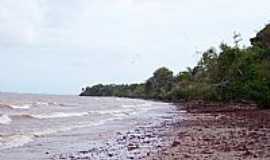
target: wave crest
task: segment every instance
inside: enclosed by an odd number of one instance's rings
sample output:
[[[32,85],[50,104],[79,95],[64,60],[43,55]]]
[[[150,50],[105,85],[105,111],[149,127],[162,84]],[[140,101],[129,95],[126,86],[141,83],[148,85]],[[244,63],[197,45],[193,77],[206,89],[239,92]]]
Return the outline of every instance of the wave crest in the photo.
[[[150,103],[143,103],[141,104],[125,104],[121,106],[124,108],[130,108],[143,107],[150,107],[154,104]]]
[[[12,120],[11,119],[8,115],[4,115],[0,116],[0,124],[6,125],[10,124]]]
[[[0,150],[12,148],[17,147],[23,146],[23,145],[32,141],[33,141],[31,134],[30,136],[24,135],[12,135],[10,136],[0,137]]]
[[[2,107],[6,107],[12,109],[28,109],[32,106],[29,104],[6,104],[0,103],[1,108]]]
[[[56,113],[44,114],[31,114],[30,117],[40,119],[47,119],[60,118],[75,117],[85,116],[89,114],[86,112],[78,112],[68,113],[58,112],[54,112]]]
[[[32,106],[28,104],[24,104],[22,105],[9,105],[11,108],[16,109],[28,109]]]

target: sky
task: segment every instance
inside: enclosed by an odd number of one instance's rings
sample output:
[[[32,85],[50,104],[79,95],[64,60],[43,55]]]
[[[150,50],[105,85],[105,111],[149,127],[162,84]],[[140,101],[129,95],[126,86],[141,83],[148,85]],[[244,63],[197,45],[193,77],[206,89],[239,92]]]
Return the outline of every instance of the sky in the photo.
[[[197,63],[201,52],[213,46],[218,46],[221,42],[232,43],[233,32],[241,33],[243,39],[242,44],[248,46],[250,37],[254,37],[257,32],[270,22],[270,0],[264,0],[175,0],[26,0],[22,1],[14,0],[0,0],[0,91],[7,92],[41,93],[52,94],[78,94],[83,86],[101,83],[127,83],[142,82],[152,75],[153,71],[160,67],[165,66],[177,73],[189,66],[193,66]]]

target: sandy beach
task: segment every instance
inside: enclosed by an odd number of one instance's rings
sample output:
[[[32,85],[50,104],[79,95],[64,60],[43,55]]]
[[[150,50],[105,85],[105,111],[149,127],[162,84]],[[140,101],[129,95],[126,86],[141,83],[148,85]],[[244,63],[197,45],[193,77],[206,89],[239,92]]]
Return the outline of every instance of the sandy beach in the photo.
[[[264,159],[270,159],[270,110],[259,110],[251,105],[241,105],[237,104],[225,105],[214,104],[210,105],[190,103],[179,105],[179,111],[176,111],[178,115],[173,117],[164,117],[164,121],[159,125],[148,127],[147,126],[137,127],[126,132],[119,132],[115,135],[111,137],[113,139],[102,146],[72,153],[58,154],[51,157],[53,159],[68,159],[72,160],[87,159],[136,159],[159,160],[173,160],[190,159],[194,160],[209,159],[217,160],[226,159],[255,159],[259,160]],[[184,109],[187,113],[183,112]]]
[[[236,159],[255,159],[259,160],[266,159],[270,159],[270,126],[269,122],[270,118],[270,110],[257,110],[254,106],[234,104],[228,105],[220,105],[216,104],[212,105],[194,104],[185,104],[184,107],[187,111],[183,118],[178,120],[178,122],[174,124],[168,136],[169,147],[163,147],[160,152],[159,152],[146,159],[164,159],[168,160],[187,159],[199,159],[197,160],[205,159],[220,160],[225,159],[229,160]]]

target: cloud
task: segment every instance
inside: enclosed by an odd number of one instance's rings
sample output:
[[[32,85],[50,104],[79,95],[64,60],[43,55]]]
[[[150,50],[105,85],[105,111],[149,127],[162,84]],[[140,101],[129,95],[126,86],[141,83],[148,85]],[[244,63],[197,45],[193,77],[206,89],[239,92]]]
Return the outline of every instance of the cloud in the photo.
[[[38,87],[40,83],[45,86],[48,92],[67,92],[69,87],[72,93],[86,83],[109,82],[127,83],[143,80],[149,76],[154,69],[161,66],[167,66],[177,72],[187,67],[195,64],[199,56],[196,51],[202,51],[213,45],[217,45],[222,41],[231,42],[233,32],[237,31],[242,33],[244,44],[248,45],[248,38],[254,36],[255,32],[264,26],[269,20],[270,15],[269,6],[269,0],[254,1],[250,0],[200,0],[78,0],[0,0],[0,47],[1,53],[0,68],[7,68],[5,72],[0,72],[0,83],[8,90],[21,90],[29,92],[38,90],[42,92],[42,87]],[[53,90],[56,85],[58,90]],[[19,86],[31,86],[25,88]]]
[[[0,41],[2,46],[18,45],[36,47],[61,47],[70,46],[86,48],[90,46],[129,47],[134,50],[138,45],[144,47],[151,46],[150,42],[163,44],[162,39],[179,39],[178,37],[174,37],[175,33],[189,35],[190,29],[197,34],[200,30],[199,26],[207,27],[237,23],[236,19],[242,19],[248,17],[250,10],[254,16],[260,17],[264,14],[269,14],[267,8],[262,4],[259,11],[252,1],[240,0],[236,2],[231,0],[224,1],[208,0],[203,1],[187,0],[180,1],[172,0],[110,0],[69,0],[68,2],[63,0],[29,0],[25,1],[5,0],[0,0],[0,19],[1,23],[0,30]],[[251,15],[249,18],[254,19]],[[160,39],[160,42],[155,40]]]
[[[38,1],[33,0],[23,1],[5,0],[1,0],[0,3],[0,19],[1,23],[0,28],[0,37],[1,35],[0,44],[3,46],[8,45],[6,46],[12,45],[10,46],[23,45],[28,45],[36,43],[39,39],[39,32],[40,26],[42,23],[43,17],[43,13],[41,5]]]

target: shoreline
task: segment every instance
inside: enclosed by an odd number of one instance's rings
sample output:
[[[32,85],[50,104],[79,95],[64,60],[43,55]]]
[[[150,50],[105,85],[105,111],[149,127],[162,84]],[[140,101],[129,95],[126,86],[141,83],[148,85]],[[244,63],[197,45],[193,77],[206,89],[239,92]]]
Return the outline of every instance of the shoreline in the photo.
[[[167,108],[150,111],[154,113],[147,113],[148,115],[147,121],[133,123],[124,128],[113,131],[109,133],[99,134],[98,136],[103,143],[95,143],[99,145],[90,145],[85,149],[78,148],[71,152],[53,153],[48,153],[49,159],[54,160],[79,160],[83,159],[85,160],[100,159],[104,160],[111,159],[116,160],[123,159],[145,159],[151,155],[157,152],[161,151],[162,146],[166,146],[167,142],[166,138],[174,124],[176,116],[175,106],[172,106],[172,110]],[[122,122],[115,124],[114,122],[110,124],[107,124],[107,128],[115,128],[112,126],[121,126]],[[180,115],[185,113],[179,112]],[[167,107],[165,104],[163,107]],[[88,142],[90,144],[93,142]],[[157,115],[160,114],[160,117]]]
[[[137,159],[156,160],[201,159],[259,159],[270,159],[270,123],[270,110],[259,110],[255,105],[239,104],[205,104],[194,102],[178,104],[179,111],[175,111],[175,116],[166,118],[161,124],[149,127],[145,126],[137,127],[131,130],[123,132],[118,132],[111,141],[98,148],[81,151],[76,153],[60,154],[54,159],[66,159],[70,160],[89,159]]]

